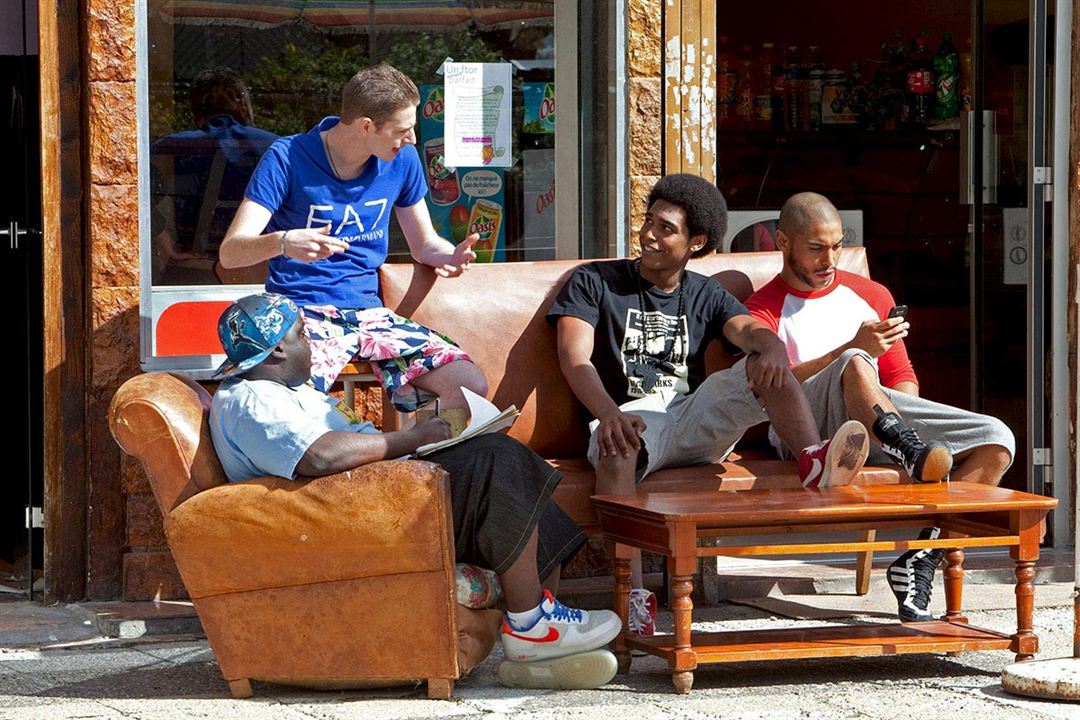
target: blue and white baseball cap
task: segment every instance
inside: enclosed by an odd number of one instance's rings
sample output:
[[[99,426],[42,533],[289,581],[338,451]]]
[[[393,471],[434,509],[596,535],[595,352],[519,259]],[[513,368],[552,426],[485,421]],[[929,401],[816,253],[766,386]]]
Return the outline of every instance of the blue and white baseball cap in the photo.
[[[263,293],[240,298],[228,307],[219,318],[218,331],[220,341],[228,359],[215,371],[214,379],[221,379],[249,370],[264,361],[301,316],[298,307],[289,299],[281,295],[270,293]]]

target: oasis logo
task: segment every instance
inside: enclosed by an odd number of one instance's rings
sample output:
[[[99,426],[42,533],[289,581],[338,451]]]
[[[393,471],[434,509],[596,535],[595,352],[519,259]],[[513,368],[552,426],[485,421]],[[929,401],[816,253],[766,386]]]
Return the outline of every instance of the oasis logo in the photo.
[[[545,87],[544,96],[541,102],[539,112],[539,119],[542,121],[548,120],[548,118],[554,116],[556,108],[554,93],[554,83],[548,83]]]
[[[425,119],[443,120],[444,104],[444,99],[443,90],[436,88],[432,90],[422,108],[422,114]]]
[[[469,234],[478,234],[482,237],[489,237],[497,227],[497,222],[493,219],[480,217],[477,221],[470,224],[469,229]]]
[[[541,214],[545,209],[553,204],[555,200],[555,183],[553,179],[550,189],[546,192],[537,195],[536,200],[536,213]]]

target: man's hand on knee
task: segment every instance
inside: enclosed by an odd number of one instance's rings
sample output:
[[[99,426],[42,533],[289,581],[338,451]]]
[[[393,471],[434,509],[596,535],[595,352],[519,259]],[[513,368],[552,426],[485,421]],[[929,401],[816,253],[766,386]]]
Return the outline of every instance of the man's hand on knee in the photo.
[[[641,448],[640,435],[647,427],[643,419],[637,415],[617,410],[612,413],[601,418],[596,432],[600,457],[606,457],[619,455],[625,458],[635,456]]]
[[[778,349],[771,347],[760,353],[754,353],[748,356],[746,366],[747,377],[750,387],[756,390],[779,389],[785,385],[790,375],[788,358],[781,344]]]

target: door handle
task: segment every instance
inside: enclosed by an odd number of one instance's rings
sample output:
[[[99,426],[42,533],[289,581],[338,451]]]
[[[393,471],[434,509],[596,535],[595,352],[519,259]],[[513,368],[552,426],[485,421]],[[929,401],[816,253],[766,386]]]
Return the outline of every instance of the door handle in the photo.
[[[38,231],[31,229],[20,229],[16,220],[10,220],[7,229],[0,228],[0,238],[7,237],[9,244],[9,249],[14,250],[19,249],[19,238],[26,236],[38,236]]]

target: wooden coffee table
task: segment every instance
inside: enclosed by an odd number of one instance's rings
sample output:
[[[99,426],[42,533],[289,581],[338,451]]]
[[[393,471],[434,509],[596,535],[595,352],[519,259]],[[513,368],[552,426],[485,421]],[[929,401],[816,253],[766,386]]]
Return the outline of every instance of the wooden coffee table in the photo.
[[[629,672],[631,649],[667,658],[677,693],[688,693],[698,664],[756,660],[1009,649],[1021,660],[1032,657],[1039,647],[1032,625],[1035,565],[1039,554],[1040,522],[1057,503],[1055,499],[984,485],[957,482],[919,485],[846,486],[821,490],[764,490],[697,492],[593,497],[605,539],[615,543],[615,609],[625,625],[614,649],[621,672]],[[916,623],[896,623],[799,629],[705,633],[691,633],[693,575],[700,557],[904,550],[919,548],[945,548],[944,576],[947,612],[940,620]],[[1011,636],[969,625],[961,610],[964,547],[1008,546],[1016,564],[1017,632]],[[666,556],[671,580],[674,634],[640,637],[625,633],[629,601],[629,561],[633,547]],[[848,531],[852,532],[910,527],[911,540],[762,543],[720,547],[698,547],[698,538],[778,535]],[[928,525],[942,528],[939,540],[917,540],[918,529]]]

